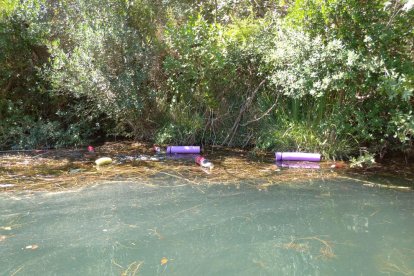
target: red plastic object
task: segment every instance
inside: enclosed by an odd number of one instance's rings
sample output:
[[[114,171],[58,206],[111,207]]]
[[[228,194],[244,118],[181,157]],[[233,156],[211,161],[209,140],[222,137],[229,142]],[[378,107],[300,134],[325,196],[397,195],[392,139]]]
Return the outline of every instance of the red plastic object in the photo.
[[[203,167],[209,168],[213,168],[213,164],[202,156],[197,156],[195,159],[196,164],[197,164]]]

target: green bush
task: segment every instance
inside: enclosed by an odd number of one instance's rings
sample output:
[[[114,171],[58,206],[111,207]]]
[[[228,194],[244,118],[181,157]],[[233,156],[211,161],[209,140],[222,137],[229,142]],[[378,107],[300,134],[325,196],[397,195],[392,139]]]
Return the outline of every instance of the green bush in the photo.
[[[81,0],[77,1],[3,0],[0,4],[0,148],[17,148],[78,146],[91,140],[117,137],[152,140],[161,143],[197,143],[260,148],[270,150],[292,150],[317,151],[330,158],[346,158],[359,155],[361,147],[374,155],[396,150],[407,152],[413,145],[413,116],[414,66],[412,55],[414,50],[413,9],[407,1],[393,2],[379,0],[362,2],[354,0],[240,1],[168,1],[162,4],[158,1]]]

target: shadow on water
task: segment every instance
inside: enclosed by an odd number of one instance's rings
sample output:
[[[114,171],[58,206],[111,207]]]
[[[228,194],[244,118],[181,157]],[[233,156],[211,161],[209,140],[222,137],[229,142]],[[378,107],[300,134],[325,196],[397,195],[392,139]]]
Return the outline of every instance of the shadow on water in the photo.
[[[163,274],[176,275],[376,275],[383,273],[394,275],[412,275],[414,271],[414,219],[413,192],[366,187],[357,182],[345,179],[310,180],[272,185],[260,190],[249,182],[240,181],[236,184],[228,185],[206,181],[193,185],[175,176],[162,175],[152,177],[151,182],[106,182],[74,192],[15,194],[0,195],[0,275],[159,275]],[[267,180],[256,179],[257,184]]]

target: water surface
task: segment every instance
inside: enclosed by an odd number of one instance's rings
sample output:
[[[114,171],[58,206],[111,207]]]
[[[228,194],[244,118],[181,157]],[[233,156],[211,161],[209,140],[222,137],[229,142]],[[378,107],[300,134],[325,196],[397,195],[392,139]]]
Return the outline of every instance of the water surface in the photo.
[[[185,183],[154,180],[152,184],[133,182],[112,182],[74,192],[24,194],[16,195],[6,194],[0,195],[0,275],[118,275],[232,275],[378,275],[382,273],[393,275],[414,274],[414,193],[410,191],[399,191],[367,187],[351,180],[312,181],[272,186],[263,191],[245,182],[238,185],[204,185],[192,186]]]

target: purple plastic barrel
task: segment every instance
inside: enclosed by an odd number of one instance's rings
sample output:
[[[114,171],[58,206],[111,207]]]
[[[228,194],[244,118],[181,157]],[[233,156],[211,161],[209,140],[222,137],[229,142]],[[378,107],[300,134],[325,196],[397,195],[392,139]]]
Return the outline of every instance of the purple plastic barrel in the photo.
[[[321,155],[318,153],[312,153],[294,152],[277,152],[275,153],[276,161],[304,161],[319,162],[321,159]]]
[[[173,154],[177,153],[182,154],[193,154],[200,153],[200,146],[168,146],[167,149],[167,154]]]
[[[282,162],[278,161],[276,163],[277,166],[287,168],[291,168],[310,169],[320,169],[320,167],[319,163],[304,161],[286,161]]]

